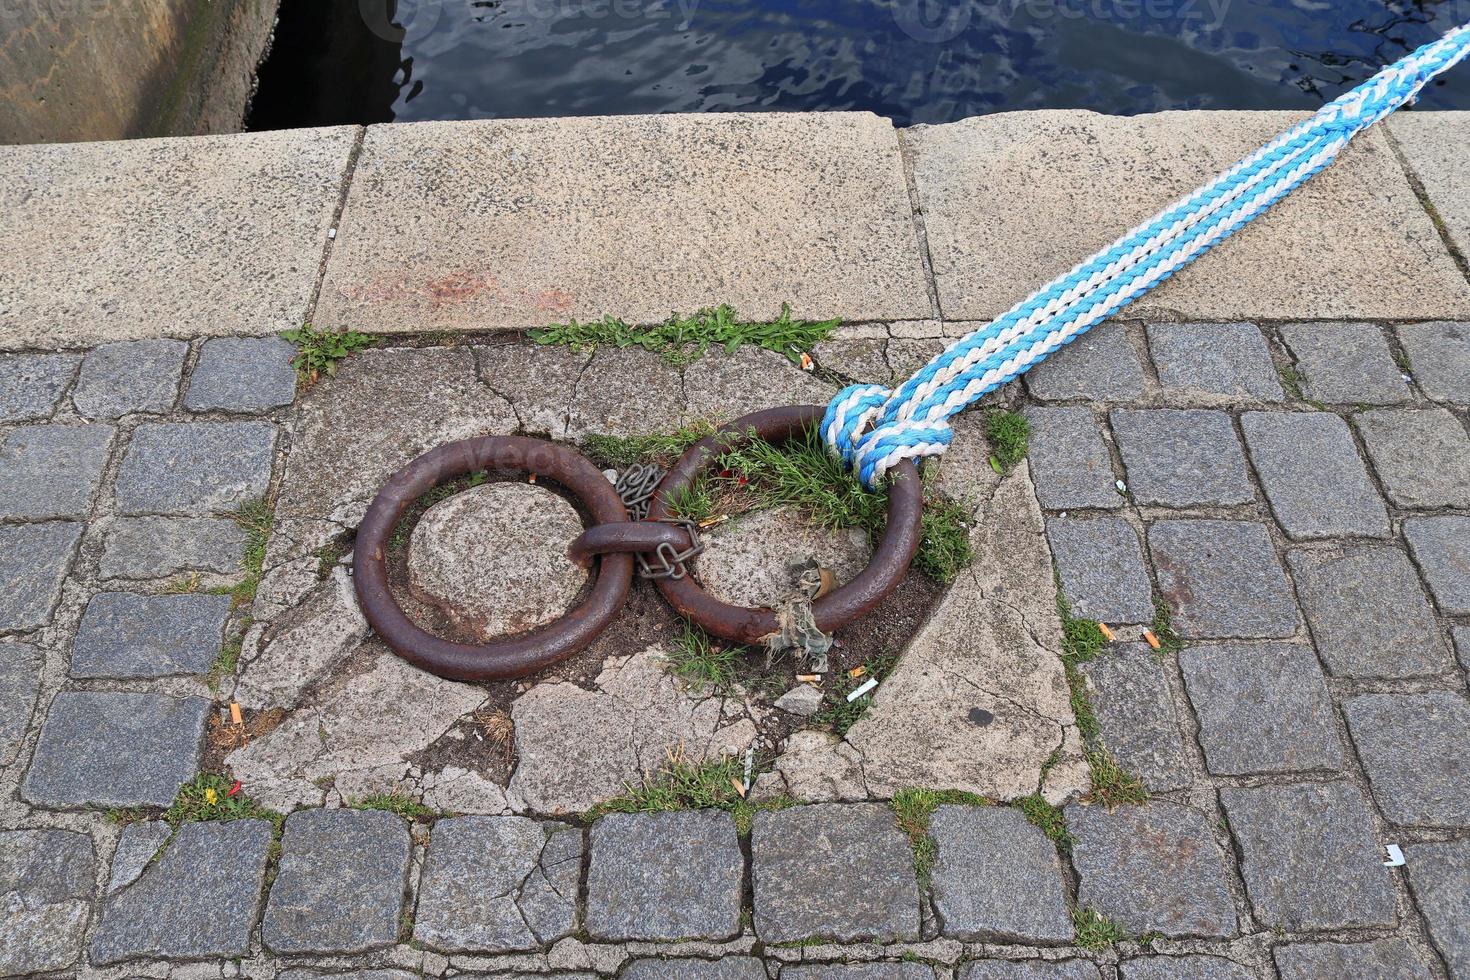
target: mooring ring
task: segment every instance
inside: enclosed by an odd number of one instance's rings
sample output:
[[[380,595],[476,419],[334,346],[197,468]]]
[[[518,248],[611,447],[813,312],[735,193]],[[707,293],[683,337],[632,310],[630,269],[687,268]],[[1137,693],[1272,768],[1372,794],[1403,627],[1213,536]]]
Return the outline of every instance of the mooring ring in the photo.
[[[631,584],[634,559],[628,552],[602,555],[593,588],[585,600],[552,623],[532,631],[482,644],[463,644],[435,636],[411,622],[390,591],[387,565],[388,543],[401,516],[414,501],[441,482],[476,471],[531,474],[553,481],[568,490],[590,513],[593,526],[629,520],[623,502],[602,472],[576,450],[542,440],[507,436],[491,436],[452,442],[422,455],[394,474],[377,494],[359,528],[354,549],[354,580],[364,618],[400,657],[427,671],[452,680],[477,681],[516,679],[550,666],[589,646],[613,621],[626,600]]]
[[[817,628],[829,634],[872,609],[901,583],[918,549],[922,535],[923,491],[919,473],[911,461],[905,460],[892,469],[886,525],[868,566],[850,581],[812,604]],[[821,406],[791,406],[754,413],[730,422],[689,449],[664,478],[650,503],[649,521],[671,518],[670,503],[722,454],[754,437],[777,444],[819,425],[826,410]],[[656,579],[654,583],[673,608],[709,633],[737,643],[756,644],[779,629],[775,609],[734,606],[715,599],[689,575],[678,578]]]

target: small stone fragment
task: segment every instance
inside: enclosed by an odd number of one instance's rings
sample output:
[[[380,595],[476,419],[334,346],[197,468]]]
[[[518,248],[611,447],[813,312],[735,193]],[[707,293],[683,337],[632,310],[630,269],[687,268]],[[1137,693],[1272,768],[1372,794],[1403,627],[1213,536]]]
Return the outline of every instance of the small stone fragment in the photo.
[[[0,906],[6,913],[0,916],[0,976],[31,976],[69,968],[79,957],[83,931],[88,920],[93,889],[94,858],[91,839],[85,834],[53,829],[0,831]]]
[[[141,820],[130,823],[123,827],[113,856],[107,890],[110,895],[134,883],[172,835],[174,829],[167,822],[160,820]]]
[[[17,427],[11,430],[0,444],[0,517],[36,520],[85,517],[91,511],[93,495],[100,480],[114,429],[104,425],[45,425]]]
[[[296,392],[296,372],[292,364],[297,349],[280,337],[243,338],[239,337],[219,337],[207,340],[203,346],[184,398],[185,407],[194,412],[217,410],[236,412],[259,412],[291,404]]]
[[[164,338],[103,345],[89,352],[84,359],[72,400],[77,412],[86,418],[111,420],[133,412],[164,413],[172,407],[176,399],[188,343]]]
[[[82,532],[82,524],[65,522],[0,526],[0,553],[6,557],[0,564],[0,630],[26,630],[46,625],[60,597],[62,584]]]
[[[776,708],[799,717],[810,717],[819,711],[823,702],[823,694],[821,690],[808,684],[799,684],[773,702]]]
[[[206,673],[219,655],[224,627],[232,605],[228,595],[191,594],[147,596],[124,593],[104,593],[94,597],[87,606],[73,647],[70,672],[73,677],[141,678]]]

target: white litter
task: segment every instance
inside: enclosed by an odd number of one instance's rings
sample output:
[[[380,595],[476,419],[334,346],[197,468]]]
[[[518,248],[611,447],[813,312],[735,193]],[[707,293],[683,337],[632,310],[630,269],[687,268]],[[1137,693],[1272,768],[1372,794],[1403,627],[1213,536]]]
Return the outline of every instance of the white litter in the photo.
[[[1383,862],[1386,867],[1399,867],[1405,865],[1405,858],[1399,846],[1393,843],[1389,843],[1384,846],[1390,859]]]
[[[329,240],[334,240],[337,236],[337,228],[332,228],[327,232]]]
[[[871,678],[869,680],[849,694],[846,699],[849,704],[870,692],[878,686],[878,680]]]
[[[753,746],[747,748],[744,760],[744,777],[743,784],[745,793],[748,793],[751,787],[751,781],[753,768],[754,754]]]
[[[1123,480],[1120,479],[1115,481],[1115,486],[1118,492],[1126,494],[1127,492],[1127,486]]]

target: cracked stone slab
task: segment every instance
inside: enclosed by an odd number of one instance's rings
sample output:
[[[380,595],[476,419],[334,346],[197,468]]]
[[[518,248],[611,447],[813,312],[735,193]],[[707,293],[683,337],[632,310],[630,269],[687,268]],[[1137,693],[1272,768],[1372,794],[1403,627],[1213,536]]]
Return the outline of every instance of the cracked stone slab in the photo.
[[[755,816],[751,838],[754,924],[757,935],[768,944],[820,938],[839,942],[917,939],[919,931],[919,898],[911,848],[886,804],[812,804],[775,812],[760,812]]]
[[[0,639],[0,767],[7,766],[15,761],[19,747],[26,733],[39,689],[44,661],[40,650],[30,644]]]
[[[78,354],[25,354],[0,355],[0,423],[24,422],[42,419],[52,414],[63,393],[77,372]]]
[[[69,522],[54,522],[0,527],[0,552],[6,556],[6,561],[0,564],[0,630],[23,630],[47,625],[60,597],[61,587],[82,532],[82,524]]]
[[[593,357],[592,351],[577,350],[562,344],[529,344],[519,341],[474,348],[480,376],[487,385],[510,402],[524,433],[566,438],[573,403],[582,401],[579,384]]]
[[[381,811],[329,810],[300,810],[286,818],[278,876],[271,887],[260,934],[267,949],[278,954],[363,952],[391,945],[398,939],[411,849],[409,827],[400,817]]]
[[[0,147],[0,209],[9,238],[27,245],[0,260],[0,279],[14,285],[0,318],[0,346],[89,346],[103,342],[157,337],[161,324],[183,324],[191,334],[267,334],[298,327],[306,316],[357,128],[339,127],[163,140]]]
[[[474,487],[433,505],[421,517],[410,537],[408,560],[409,588],[418,598],[442,610],[451,619],[483,641],[531,630],[556,620],[572,606],[589,576],[568,557],[567,548],[583,531],[582,519],[566,499],[543,488],[519,482],[498,482]]]
[[[68,968],[79,959],[83,931],[87,924],[93,892],[94,858],[91,839],[85,834],[53,829],[0,831],[0,905],[6,912],[0,919],[0,976],[35,975]]]
[[[720,810],[661,813],[611,814],[598,820],[591,830],[591,856],[587,880],[587,930],[594,939],[609,941],[649,940],[666,941],[697,939],[724,940],[740,933],[744,859],[732,818]]]
[[[1323,943],[1303,943],[1276,947],[1273,954],[1281,980],[1317,980],[1334,977],[1372,977],[1378,980],[1430,980],[1432,975],[1417,952],[1401,939],[1387,939],[1372,942],[1354,943],[1327,942]]]
[[[114,428],[104,425],[42,425],[17,427],[9,431],[0,445],[0,518],[39,520],[85,517],[91,511],[92,497],[101,478]]]
[[[828,530],[813,526],[793,507],[779,506],[749,513],[717,526],[705,535],[706,551],[693,561],[693,574],[713,597],[732,605],[747,607],[778,607],[795,593],[797,576],[793,569],[811,560],[833,573],[839,585],[849,582],[866,567],[873,551],[865,531],[855,528]]]
[[[113,419],[135,412],[162,413],[168,411],[175,402],[189,345],[183,341],[155,339],[103,345],[89,352],[84,359],[71,399],[79,414],[86,418]]]
[[[162,820],[140,820],[126,825],[122,828],[112,860],[106,894],[111,895],[137,881],[149,864],[173,835],[173,826]]]
[[[930,308],[897,137],[891,122],[866,113],[662,115],[381,125],[367,130],[315,316],[320,325],[380,332],[445,329],[512,329],[610,314],[644,325],[727,301],[748,319],[775,318],[787,302],[800,316],[884,320],[929,316]]]
[[[1160,112],[1122,118],[1071,109],[992,115],[906,131],[942,308],[953,319],[988,319],[1010,308],[1032,288],[1069,269],[1303,118],[1298,112]],[[1470,315],[1470,290],[1405,176],[1385,133],[1373,132],[1354,142],[1333,165],[1232,240],[1140,301],[1138,317],[1165,314],[1177,319],[1401,319]],[[1440,144],[1447,155],[1458,145],[1451,136]]]
[[[519,765],[508,787],[532,811],[544,813],[579,813],[620,794],[663,765],[669,752],[682,750],[687,761],[695,763],[724,754],[742,753],[757,735],[753,723],[746,719],[725,723],[723,698],[681,690],[664,668],[660,648],[651,647],[625,658],[608,658],[591,691],[560,680],[541,681],[516,700],[512,712]]]
[[[104,907],[90,946],[90,960],[100,966],[142,956],[171,958],[240,957],[249,954],[251,933],[259,911],[273,829],[269,821],[253,819],[221,823],[185,823],[154,864],[134,883],[116,892]]]
[[[1043,765],[1060,749],[1062,766],[1078,748],[1064,744],[1074,720],[1060,658],[1060,622],[1057,616],[1052,566],[1028,469],[1023,464],[1003,480],[994,476],[970,534],[976,560],[960,575],[874,695],[870,708],[847,734],[846,743],[860,755],[862,776],[871,795],[885,798],[909,786],[942,786],[1009,801],[1038,791]]]
[[[1366,694],[1346,700],[1343,708],[1349,731],[1364,765],[1375,800],[1386,818],[1399,825],[1422,826],[1470,827],[1470,802],[1464,791],[1470,775],[1470,706],[1462,696],[1438,690],[1419,694]]]
[[[684,389],[687,400],[686,420],[723,423],[760,410],[796,405],[825,405],[839,390],[807,373],[780,354],[743,344],[731,353],[715,346],[684,369]]]
[[[877,962],[875,963],[819,964],[782,967],[781,980],[936,980],[935,968],[919,963]]]
[[[439,820],[434,827],[420,887],[414,925],[414,939],[425,947],[445,953],[533,950],[573,933],[578,925],[577,902],[583,846],[581,831],[561,824],[545,824],[518,817],[463,816]]]
[[[969,941],[1063,944],[1074,938],[1060,861],[1055,848],[1019,811],[1010,808],[943,805],[933,813],[928,830],[938,849],[931,876],[934,902],[944,936]],[[1026,902],[1016,902],[1017,895],[1026,895]]]
[[[224,628],[231,609],[231,597],[223,595],[191,594],[147,596],[124,593],[101,593],[89,601],[73,645],[70,672],[73,677],[136,678],[205,673],[220,654]]]
[[[266,633],[259,652],[241,668],[236,697],[245,706],[294,707],[307,689],[320,681],[357,649],[368,633],[369,627],[359,608],[354,584],[346,570],[338,567],[301,602],[276,620]]]
[[[115,498],[119,513],[126,515],[161,514],[203,515],[233,511],[264,496],[269,485],[274,456],[276,427],[264,422],[199,422],[195,423],[150,423],[137,427],[116,478]]]
[[[1470,894],[1470,841],[1451,841],[1442,843],[1409,844],[1404,846],[1410,885],[1417,904],[1424,915],[1434,944],[1449,966],[1450,974],[1456,980],[1470,975],[1470,922],[1464,914],[1465,895]]]

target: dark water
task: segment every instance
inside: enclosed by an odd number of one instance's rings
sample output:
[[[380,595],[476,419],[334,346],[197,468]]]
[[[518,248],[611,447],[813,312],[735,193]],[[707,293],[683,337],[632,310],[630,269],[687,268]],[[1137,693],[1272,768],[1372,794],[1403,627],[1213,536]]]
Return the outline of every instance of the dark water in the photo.
[[[752,0],[283,0],[275,50],[263,68],[250,129],[417,120],[688,111],[867,109],[907,124],[947,121],[995,111],[1055,107],[1128,114],[1175,108],[1312,108],[1470,16],[1470,0],[1391,2],[1384,0]],[[1426,90],[1421,106],[1470,109],[1470,67],[1462,67]]]

